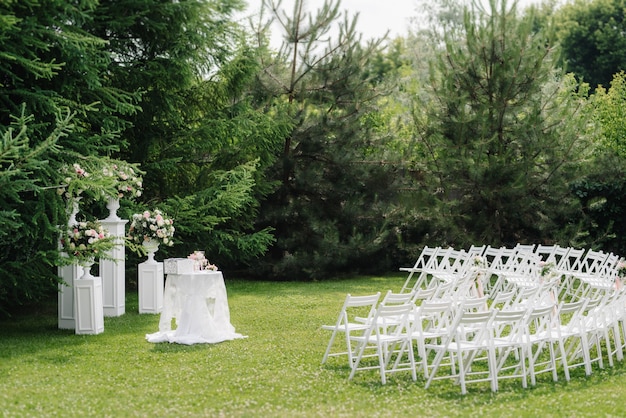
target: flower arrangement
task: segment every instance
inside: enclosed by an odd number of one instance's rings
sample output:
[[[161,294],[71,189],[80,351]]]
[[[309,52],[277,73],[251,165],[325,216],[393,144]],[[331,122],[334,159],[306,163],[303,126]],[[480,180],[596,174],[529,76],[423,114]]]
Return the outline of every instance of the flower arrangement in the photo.
[[[105,166],[102,170],[103,177],[111,177],[114,181],[116,194],[108,197],[117,198],[133,198],[141,196],[143,189],[142,178],[139,172],[131,165],[123,161],[112,161],[110,166]]]
[[[102,258],[106,258],[106,252],[114,248],[117,244],[114,237],[107,232],[98,221],[82,221],[70,227],[61,238],[61,244],[62,248],[68,255],[70,259],[78,260],[80,262],[92,262],[97,257]]]
[[[204,270],[217,271],[218,267],[216,265],[209,263],[208,259],[206,259],[204,251],[194,251],[194,253],[190,254],[187,258],[194,261],[194,270]]]
[[[617,274],[620,279],[623,279],[625,276],[626,278],[626,260],[622,259],[621,258],[617,265]]]
[[[473,259],[473,265],[476,267],[480,268],[484,268],[486,267],[486,263],[483,257],[476,255]]]
[[[540,267],[540,274],[542,278],[550,278],[555,277],[558,275],[556,273],[551,270],[556,266],[553,262],[540,261],[539,265]]]
[[[61,172],[63,176],[63,184],[57,188],[57,193],[69,199],[79,197],[85,189],[89,188],[89,181],[90,173],[85,170],[80,164],[75,163],[70,166],[66,165],[61,168]]]
[[[133,214],[131,223],[128,235],[128,239],[135,244],[141,244],[145,241],[149,241],[154,240],[161,244],[168,246],[173,246],[173,237],[175,230],[173,223],[173,219],[169,218],[156,208],[153,212],[145,210],[142,214]]]
[[[79,163],[61,167],[62,183],[57,189],[58,194],[63,196],[70,200],[81,196],[84,191],[88,191],[94,198],[99,199],[103,197],[116,198],[133,198],[141,196],[143,187],[141,173],[137,166],[125,161],[99,157],[85,159]]]

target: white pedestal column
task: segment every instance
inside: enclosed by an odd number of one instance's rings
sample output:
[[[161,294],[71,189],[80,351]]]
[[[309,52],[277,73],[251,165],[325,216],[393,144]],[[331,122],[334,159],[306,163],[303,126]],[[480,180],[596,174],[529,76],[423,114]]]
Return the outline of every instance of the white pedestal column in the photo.
[[[100,276],[102,280],[103,296],[103,303],[104,315],[108,317],[122,316],[125,312],[125,247],[123,238],[125,234],[125,225],[128,221],[118,217],[112,209],[109,217],[101,221],[102,225],[111,235],[117,237],[118,245],[109,252],[109,255],[113,260],[100,259]]]
[[[73,286],[74,280],[82,275],[83,269],[78,264],[58,266],[58,276],[62,278],[66,284],[58,284],[58,325],[59,329],[75,329],[75,320],[74,291]],[[79,202],[82,198],[75,198],[71,203],[71,207],[68,222],[68,228],[77,224],[76,217],[79,211]],[[60,240],[58,244],[59,250],[63,249]],[[68,254],[62,253],[62,257]]]
[[[74,300],[74,282],[82,273],[82,268],[76,264],[63,266],[58,267],[58,275],[68,284],[58,284],[58,329],[75,329]]]
[[[100,277],[91,276],[90,278],[80,278],[74,281],[74,288],[76,316],[75,334],[98,334],[104,332],[104,321],[102,295],[102,281]]]
[[[139,302],[139,313],[149,313],[154,314],[161,313],[163,306],[164,280],[163,263],[152,260],[138,264],[138,280]]]

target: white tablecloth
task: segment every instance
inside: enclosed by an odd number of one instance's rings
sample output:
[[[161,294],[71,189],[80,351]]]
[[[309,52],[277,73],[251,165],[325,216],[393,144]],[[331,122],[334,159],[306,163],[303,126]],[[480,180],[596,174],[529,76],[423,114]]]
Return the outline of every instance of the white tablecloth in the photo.
[[[159,332],[146,335],[147,341],[155,343],[166,342],[185,344],[214,343],[245,337],[237,332],[230,322],[230,316],[226,289],[221,272],[209,271],[199,271],[188,274],[168,274],[165,285],[163,307],[159,324]],[[172,322],[175,318],[176,328],[172,330]]]

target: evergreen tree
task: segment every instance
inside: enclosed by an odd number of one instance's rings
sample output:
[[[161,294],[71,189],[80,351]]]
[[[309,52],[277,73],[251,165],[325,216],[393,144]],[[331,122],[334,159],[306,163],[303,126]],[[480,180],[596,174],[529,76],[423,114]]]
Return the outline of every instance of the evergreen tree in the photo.
[[[269,191],[263,179],[263,168],[272,162],[277,142],[285,128],[279,118],[257,112],[251,107],[245,93],[257,70],[255,51],[245,45],[241,29],[233,20],[233,16],[243,5],[242,0],[187,0],[174,2],[159,0],[100,0],[90,32],[107,41],[114,60],[108,66],[113,85],[141,94],[141,111],[126,119],[132,124],[123,133],[129,145],[120,155],[123,159],[141,164],[145,173],[143,202],[147,205],[158,205],[177,221],[177,245],[162,252],[164,256],[183,256],[194,250],[203,249],[215,264],[246,263],[263,253],[272,241],[271,228],[256,230],[253,224],[258,206],[258,199]]]
[[[490,0],[488,10],[483,10],[478,2],[465,11],[464,23],[460,30],[449,30],[445,37],[445,48],[433,69],[431,79],[432,94],[426,102],[415,100],[415,116],[418,145],[416,149],[423,163],[421,169],[425,174],[423,184],[429,191],[433,204],[430,218],[434,227],[431,235],[437,242],[461,246],[472,244],[510,245],[520,242],[554,241],[564,234],[563,225],[576,218],[577,201],[569,191],[569,182],[583,175],[581,164],[590,154],[589,142],[585,140],[586,126],[582,113],[586,91],[570,77],[563,77],[555,67],[555,51],[547,32],[534,32],[533,10],[522,16],[517,15],[517,2]]]
[[[126,124],[121,117],[135,111],[134,97],[108,85],[105,76],[109,57],[103,41],[85,32],[84,28],[97,2],[88,0],[77,3],[57,0],[29,0],[0,3],[0,131],[3,136],[1,163],[3,186],[0,196],[0,210],[5,220],[0,223],[2,239],[0,243],[0,305],[5,311],[16,305],[37,300],[55,289],[58,278],[54,267],[57,255],[58,226],[68,223],[65,203],[55,190],[64,182],[61,167],[118,149],[117,136]]]
[[[384,149],[389,140],[378,131],[381,121],[377,116],[378,100],[389,92],[371,65],[381,47],[382,40],[362,44],[355,30],[356,19],[340,15],[340,2],[327,0],[317,11],[306,11],[306,1],[297,0],[285,11],[274,1],[265,2],[263,11],[270,14],[280,26],[284,38],[280,50],[262,55],[262,70],[256,94],[260,99],[269,98],[270,105],[278,109],[286,109],[293,121],[293,129],[285,136],[279,159],[269,177],[280,182],[279,188],[262,203],[261,225],[274,227],[277,241],[255,273],[268,277],[284,279],[324,278],[331,274],[349,271],[373,271],[377,268],[389,268],[390,244],[394,239],[393,228],[388,218],[393,209],[397,162],[392,149]]]

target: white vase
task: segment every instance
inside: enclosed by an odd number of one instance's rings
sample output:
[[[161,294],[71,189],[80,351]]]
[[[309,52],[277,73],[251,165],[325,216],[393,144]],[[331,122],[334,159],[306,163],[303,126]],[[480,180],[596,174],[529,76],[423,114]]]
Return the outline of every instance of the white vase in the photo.
[[[108,198],[106,207],[109,211],[109,215],[107,219],[105,219],[110,221],[114,220],[120,220],[119,216],[117,215],[117,211],[120,207],[120,203],[119,198]]]
[[[152,240],[144,240],[142,244],[147,253],[148,258],[146,262],[151,264],[157,262],[154,258],[155,253],[158,251],[159,246],[159,242],[154,239],[150,239]]]
[[[91,268],[95,262],[92,258],[91,260],[80,261],[82,262],[80,264],[83,269],[83,275],[78,279],[93,279],[94,277],[91,273]]]
[[[71,202],[72,206],[71,212],[69,216],[68,222],[68,226],[74,226],[78,224],[76,217],[79,211],[79,202],[81,198],[82,197],[77,197],[71,200],[73,201]]]

